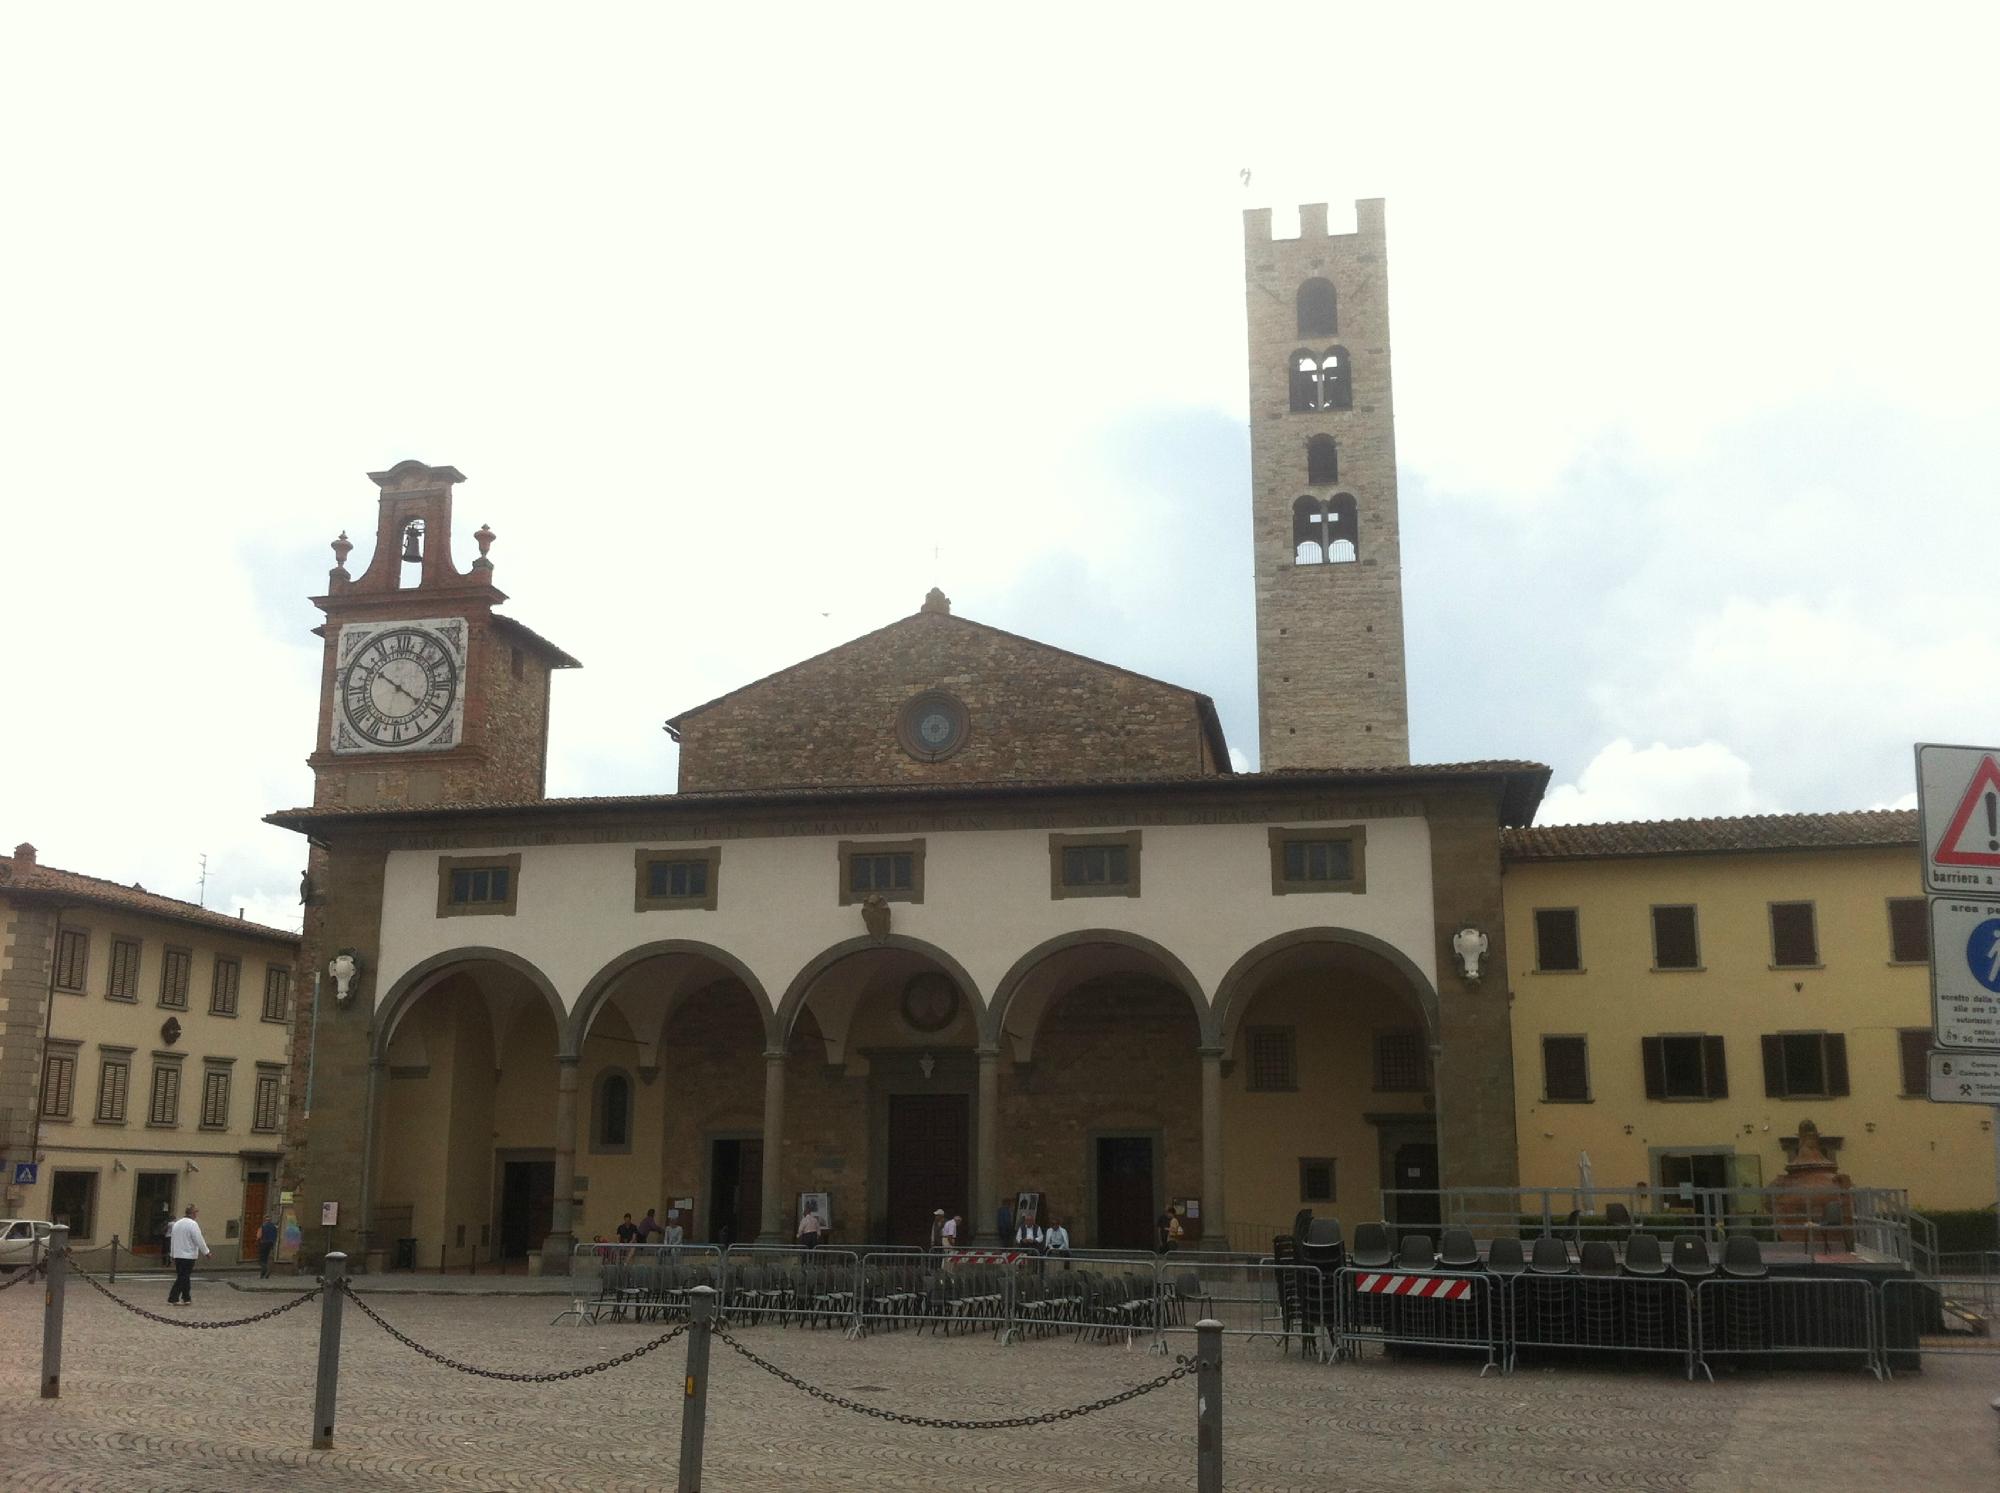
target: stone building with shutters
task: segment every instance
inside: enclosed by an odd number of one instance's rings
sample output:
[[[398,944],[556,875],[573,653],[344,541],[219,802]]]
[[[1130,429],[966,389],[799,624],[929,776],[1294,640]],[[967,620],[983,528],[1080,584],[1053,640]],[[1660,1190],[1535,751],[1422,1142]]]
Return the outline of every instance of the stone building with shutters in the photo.
[[[292,1004],[300,936],[130,886],[42,864],[33,844],[0,857],[0,1155],[0,1215],[65,1223],[78,1249],[102,1248],[116,1236],[123,1248],[158,1255],[162,1223],[195,1203],[218,1264],[255,1256],[255,1235],[267,1211],[275,1210],[284,1146]],[[19,1162],[35,1166],[34,1182],[16,1181]]]

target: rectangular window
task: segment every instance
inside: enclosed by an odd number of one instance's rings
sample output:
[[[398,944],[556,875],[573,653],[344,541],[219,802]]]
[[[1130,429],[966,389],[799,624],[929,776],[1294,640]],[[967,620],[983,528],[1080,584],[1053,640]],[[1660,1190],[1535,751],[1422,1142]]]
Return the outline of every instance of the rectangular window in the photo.
[[[1654,968],[1662,970],[1691,970],[1700,968],[1696,909],[1693,905],[1655,906],[1652,910],[1654,953]]]
[[[137,1001],[139,993],[141,942],[132,939],[114,938],[111,947],[111,962],[106,994],[109,999]]]
[[[85,990],[89,936],[87,929],[64,928],[59,931],[56,954],[55,987],[63,991],[80,993]]]
[[[259,1067],[256,1078],[252,1129],[261,1132],[275,1132],[279,1127],[281,1112],[281,1069]]]
[[[289,1007],[291,972],[287,966],[266,966],[262,1018],[267,1021],[282,1022],[287,1019]]]
[[[1537,909],[1534,914],[1537,960],[1537,969],[1544,972],[1572,972],[1581,970],[1579,915],[1575,908],[1562,909]]]
[[[225,1069],[209,1069],[204,1072],[200,1126],[206,1129],[223,1129],[228,1124],[230,1073]]]
[[[1332,1158],[1301,1158],[1299,1162],[1300,1190],[1300,1201],[1307,1204],[1318,1203],[1331,1203],[1337,1201],[1336,1159]]]
[[[1584,1103],[1592,1100],[1588,1078],[1587,1037],[1579,1035],[1569,1036],[1543,1036],[1542,1043],[1544,1074],[1544,1099],[1550,1102]]]
[[[1810,902],[1770,903],[1773,961],[1775,967],[1814,967],[1819,963],[1814,904]]]
[[[1766,1035],[1761,1038],[1767,1097],[1780,1098],[1811,1097],[1840,1097],[1849,1094],[1848,1074],[1844,1033],[1807,1032]]]
[[[54,1224],[65,1226],[70,1230],[69,1239],[72,1244],[93,1238],[97,1173],[85,1171],[57,1171],[52,1173],[49,1219]]]
[[[720,846],[699,849],[666,851],[643,849],[635,852],[635,911],[688,909],[713,910],[718,906]]]
[[[893,842],[838,842],[839,884],[839,905],[859,904],[872,895],[890,902],[921,903],[924,899],[924,844],[923,840]]]
[[[438,869],[437,916],[514,915],[518,905],[521,856],[517,853],[505,855],[490,854],[460,857],[439,857]]]
[[[1927,964],[1930,958],[1930,948],[1927,900],[1922,898],[1895,898],[1887,901],[1890,928],[1891,962]]]
[[[1646,1097],[1656,1100],[1710,1100],[1728,1097],[1724,1038],[1718,1035],[1693,1034],[1653,1036],[1641,1039]]]
[[[1273,895],[1334,892],[1359,894],[1365,892],[1365,825],[1332,828],[1300,829],[1272,828],[1268,831]]]
[[[1374,1089],[1378,1092],[1422,1092],[1428,1088],[1427,1057],[1423,1035],[1414,1031],[1376,1033],[1374,1044]]]
[[[152,1081],[147,1124],[157,1126],[177,1126],[181,1074],[178,1062],[156,1062],[152,1072]]]
[[[1247,1029],[1245,1035],[1249,1066],[1247,1088],[1254,1092],[1292,1091],[1297,1088],[1296,1071],[1295,1032],[1289,1027],[1259,1027]]]
[[[160,1006],[180,1010],[187,1010],[192,956],[189,949],[169,947],[164,951],[159,1000]]]
[[[56,1119],[69,1119],[72,1111],[76,1058],[74,1051],[50,1050],[45,1055],[41,1101],[41,1112],[44,1117]]]
[[[214,1014],[232,1016],[237,1015],[241,965],[239,960],[217,956],[213,968],[210,1011]]]
[[[96,1120],[106,1123],[125,1123],[127,1115],[130,1069],[129,1055],[106,1055],[101,1060],[96,1112]]]
[[[1904,1097],[1928,1098],[1928,1061],[1933,1039],[1933,1032],[1927,1028],[1900,1030],[1898,1034],[1902,1092]]]
[[[1057,899],[1093,896],[1138,897],[1140,890],[1141,831],[1116,834],[1049,835],[1051,862],[1051,897]]]

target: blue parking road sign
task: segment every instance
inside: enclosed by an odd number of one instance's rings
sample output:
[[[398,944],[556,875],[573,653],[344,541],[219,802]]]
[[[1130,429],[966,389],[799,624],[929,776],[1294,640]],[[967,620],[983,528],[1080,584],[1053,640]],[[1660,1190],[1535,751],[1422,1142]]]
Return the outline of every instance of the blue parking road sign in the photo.
[[[34,1162],[16,1162],[14,1168],[13,1180],[15,1186],[32,1186],[37,1183],[38,1173],[38,1164]]]

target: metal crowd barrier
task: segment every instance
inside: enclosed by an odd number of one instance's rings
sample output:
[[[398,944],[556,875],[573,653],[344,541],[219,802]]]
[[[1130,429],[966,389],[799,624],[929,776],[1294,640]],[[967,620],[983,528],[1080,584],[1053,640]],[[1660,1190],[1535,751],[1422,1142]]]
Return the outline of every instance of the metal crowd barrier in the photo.
[[[1484,1358],[1480,1373],[1503,1366],[1497,1280],[1486,1274],[1402,1271],[1345,1266],[1335,1272],[1333,1336],[1339,1358],[1358,1360],[1369,1345],[1474,1352]]]
[[[1512,1373],[1522,1349],[1553,1354],[1576,1352],[1663,1355],[1679,1359],[1690,1381],[1700,1357],[1693,1292],[1687,1282],[1677,1277],[1553,1275],[1524,1274],[1506,1280],[1500,1310],[1505,1369]]]
[[[1722,1357],[1772,1358],[1802,1355],[1822,1360],[1852,1355],[1879,1378],[1883,1375],[1877,1326],[1877,1294],[1868,1281],[1857,1278],[1768,1276],[1757,1278],[1711,1278],[1700,1281],[1694,1293],[1702,1362]]]
[[[720,1249],[712,1245],[642,1245],[613,1243],[577,1244],[571,1259],[572,1303],[553,1320],[574,1316],[579,1326],[603,1320],[651,1321],[663,1316],[686,1316],[691,1292],[699,1284],[721,1288],[724,1263]]]
[[[731,1321],[775,1321],[782,1325],[849,1327],[858,1304],[859,1255],[848,1249],[733,1245],[724,1253],[721,1313]]]
[[[1916,1364],[1918,1354],[2000,1356],[2000,1279],[1990,1276],[1956,1276],[1943,1278],[1897,1277],[1880,1283],[1878,1329],[1883,1370]]]
[[[1165,1353],[1169,1333],[1193,1333],[1196,1323],[1206,1318],[1221,1322],[1224,1335],[1253,1339],[1264,1336],[1288,1351],[1295,1338],[1302,1352],[1331,1346],[1330,1329],[1323,1339],[1318,1330],[1325,1325],[1325,1311],[1312,1309],[1323,1300],[1323,1279],[1317,1266],[1269,1260],[1196,1260],[1190,1256],[1171,1254],[1159,1258],[1156,1267],[1158,1305],[1155,1312],[1155,1347]]]

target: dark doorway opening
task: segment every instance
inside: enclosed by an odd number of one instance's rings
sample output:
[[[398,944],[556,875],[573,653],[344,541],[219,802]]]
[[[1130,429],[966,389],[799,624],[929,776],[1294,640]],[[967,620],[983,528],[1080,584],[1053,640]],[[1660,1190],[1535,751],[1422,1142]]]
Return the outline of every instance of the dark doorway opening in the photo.
[[[1157,1230],[1154,1140],[1149,1136],[1100,1137],[1096,1142],[1096,1217],[1093,1244],[1096,1248],[1143,1250],[1155,1248]]]
[[[707,1240],[718,1243],[755,1243],[762,1229],[762,1139],[725,1138],[712,1141]]]
[[[500,1220],[503,1258],[518,1258],[539,1250],[552,1229],[554,1189],[554,1161],[505,1161],[503,1168]]]
[[[130,1242],[134,1253],[164,1255],[166,1227],[173,1219],[177,1173],[140,1172],[136,1177]]]
[[[1392,1161],[1395,1210],[1394,1222],[1403,1229],[1436,1231],[1442,1219],[1436,1190],[1439,1185],[1439,1153],[1435,1141],[1407,1141],[1397,1146]]]
[[[969,1174],[969,1103],[966,1095],[892,1095],[888,1097],[887,1228],[889,1243],[922,1246],[928,1243],[935,1210],[963,1216],[968,1214]],[[976,1227],[968,1216],[960,1237],[968,1237]]]

